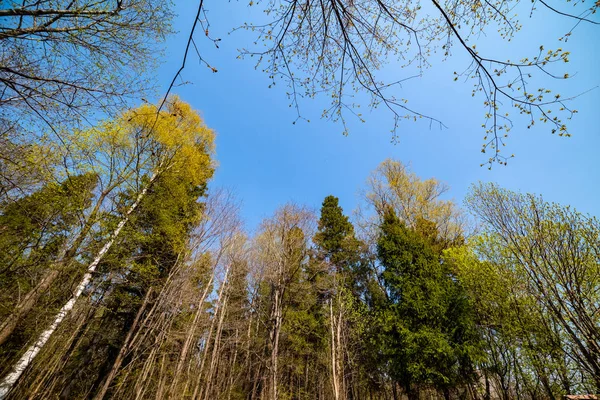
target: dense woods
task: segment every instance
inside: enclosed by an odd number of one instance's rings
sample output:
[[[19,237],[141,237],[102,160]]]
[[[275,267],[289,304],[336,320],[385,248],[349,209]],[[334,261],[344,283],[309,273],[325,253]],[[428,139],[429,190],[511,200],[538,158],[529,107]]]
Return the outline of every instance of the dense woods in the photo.
[[[14,176],[30,176],[16,187],[3,184],[0,223],[2,231],[0,285],[1,398],[17,399],[145,399],[149,398],[238,399],[556,399],[567,393],[600,392],[600,241],[600,223],[594,218],[534,196],[511,192],[491,184],[474,184],[463,208],[443,196],[449,188],[435,179],[422,179],[396,159],[383,161],[366,183],[362,205],[351,220],[335,196],[326,196],[319,211],[291,203],[282,205],[252,233],[246,232],[234,194],[207,186],[215,167],[213,159],[214,134],[188,104],[172,97],[161,112],[149,104],[128,111],[89,130],[65,133],[69,151],[29,163],[29,155]],[[26,155],[32,149],[14,147]]]
[[[191,50],[213,72],[194,33],[199,32],[218,48],[219,38],[213,37],[204,0],[199,0],[180,69],[156,105],[141,96],[155,98],[153,69],[160,60],[158,44],[171,32],[172,4],[154,0],[8,0],[0,5],[0,399],[395,400],[405,399],[554,400],[569,394],[600,393],[600,221],[567,205],[547,202],[539,195],[514,192],[492,183],[473,183],[463,204],[450,200],[448,185],[434,178],[422,178],[396,159],[382,160],[360,189],[362,196],[356,210],[343,210],[335,194],[324,197],[321,206],[282,203],[254,229],[247,228],[235,193],[210,183],[217,168],[214,133],[192,106],[173,94]],[[448,58],[452,49],[466,53],[471,65],[452,77],[473,79],[473,91],[484,103],[483,165],[504,164],[509,157],[500,152],[513,125],[513,114],[525,116],[527,129],[539,120],[560,136],[571,136],[566,123],[577,113],[562,96],[540,83],[530,87],[532,73],[557,80],[570,78],[561,68],[569,59],[569,51],[535,45],[535,55],[515,61],[478,52],[473,41],[491,28],[510,41],[521,27],[516,1],[414,1],[368,0],[344,1],[272,0],[261,3],[267,19],[240,27],[255,34],[257,49],[241,49],[240,58],[253,56],[273,84],[284,80],[294,117],[302,120],[300,101],[326,94],[329,102],[321,116],[341,122],[348,133],[347,114],[364,121],[359,109],[364,94],[371,109],[381,107],[391,113],[394,136],[402,119],[423,119],[441,127],[444,123],[390,92],[413,75],[382,80],[379,72],[390,59],[401,60],[403,67],[416,66],[419,77],[437,52]],[[574,1],[575,11],[562,11],[540,0],[527,9],[531,16],[538,7],[568,19],[574,26],[558,40],[565,42],[579,24],[599,25],[595,18],[600,2]]]

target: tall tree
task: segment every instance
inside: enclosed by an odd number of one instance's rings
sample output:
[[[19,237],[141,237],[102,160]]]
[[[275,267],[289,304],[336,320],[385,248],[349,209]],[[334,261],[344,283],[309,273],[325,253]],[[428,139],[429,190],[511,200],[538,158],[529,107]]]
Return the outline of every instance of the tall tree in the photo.
[[[389,367],[388,372],[393,379],[401,385],[412,398],[420,388],[433,387],[444,392],[447,399],[450,395],[450,390],[469,383],[474,379],[474,360],[477,356],[477,336],[472,319],[470,306],[461,288],[453,279],[429,240],[405,225],[391,209],[385,214],[377,247],[378,257],[383,269],[382,275],[389,304],[380,310],[381,326],[380,345],[384,361]]]
[[[354,390],[350,376],[358,378],[359,374],[357,365],[352,365],[351,360],[361,356],[356,351],[362,338],[358,337],[358,333],[352,329],[356,321],[352,320],[357,310],[352,309],[356,303],[360,301],[361,290],[364,285],[364,277],[362,253],[365,245],[355,238],[354,228],[340,206],[338,198],[328,195],[323,202],[318,226],[318,230],[313,239],[316,249],[315,260],[318,264],[324,276],[316,277],[315,281],[325,281],[325,288],[321,288],[321,296],[329,303],[328,318],[329,325],[330,369],[333,392],[336,400],[351,397]]]
[[[592,381],[596,391],[600,391],[600,318],[598,293],[600,264],[598,256],[600,252],[598,237],[600,230],[600,224],[596,218],[579,213],[572,208],[546,202],[539,196],[517,193],[499,187],[493,184],[479,184],[474,186],[467,200],[469,207],[484,223],[486,228],[498,244],[488,246],[488,253],[495,259],[503,259],[508,268],[514,269],[524,282],[526,290],[540,306],[538,310],[550,326],[555,325],[570,339],[565,349]]]
[[[258,253],[258,260],[261,264],[262,286],[262,294],[264,298],[262,305],[267,331],[266,346],[267,369],[268,375],[263,389],[265,397],[272,400],[279,398],[280,394],[279,386],[281,378],[280,359],[282,331],[284,327],[285,318],[291,299],[291,293],[300,280],[300,276],[308,256],[308,242],[313,230],[313,216],[307,209],[289,204],[277,210],[273,217],[265,220],[256,239],[256,249]]]
[[[3,320],[0,324],[0,344],[4,343],[14,330],[18,322],[35,304],[37,300],[63,271],[57,267],[57,262],[69,246],[69,237],[76,228],[85,210],[90,206],[93,198],[93,192],[98,182],[97,176],[92,174],[69,177],[63,184],[50,183],[38,191],[15,201],[5,204],[0,215],[0,223],[3,233],[0,243],[0,259],[3,293],[17,293],[23,291],[24,296],[11,296],[3,302],[4,310],[11,310],[9,314],[0,314]]]
[[[567,394],[590,390],[580,383],[586,381],[584,370],[565,351],[569,345],[568,338],[547,314],[538,308],[542,305],[528,291],[526,282],[500,250],[503,246],[493,235],[485,234],[470,239],[467,245],[445,251],[444,261],[450,264],[471,300],[475,314],[475,321],[482,338],[482,345],[486,355],[477,363],[481,377],[479,391],[486,400],[497,396],[503,399],[519,397],[529,399],[547,398],[557,399]]]
[[[174,99],[169,104],[167,111],[157,114],[157,107],[143,106],[137,110],[124,113],[120,120],[106,124],[104,128],[116,134],[120,139],[131,138],[130,143],[136,143],[136,138],[143,137],[145,142],[140,148],[147,152],[140,154],[135,167],[137,173],[134,182],[134,188],[129,205],[125,205],[121,216],[102,246],[94,256],[71,298],[63,306],[57,314],[52,323],[27,350],[15,365],[13,371],[2,380],[0,398],[4,398],[24,371],[46,343],[89,284],[97,267],[119,236],[123,228],[134,215],[139,205],[161,176],[168,173],[174,173],[193,185],[203,184],[212,174],[210,155],[213,148],[213,133],[206,128],[198,115],[186,104]]]

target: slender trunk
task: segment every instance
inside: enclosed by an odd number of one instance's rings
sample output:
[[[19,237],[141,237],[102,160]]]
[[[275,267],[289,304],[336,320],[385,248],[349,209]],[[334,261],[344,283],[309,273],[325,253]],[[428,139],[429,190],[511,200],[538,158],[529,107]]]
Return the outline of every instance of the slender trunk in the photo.
[[[222,326],[226,310],[228,296],[225,292],[228,282],[228,278],[230,267],[228,267],[225,274],[219,293],[216,311],[214,318],[217,318],[217,314],[219,316],[219,320],[217,326],[213,344],[211,359],[205,385],[203,398],[208,399],[212,388],[212,381],[214,369],[216,364],[220,341],[221,339]]]
[[[251,353],[252,335],[251,337],[252,331],[252,323],[253,323],[252,319],[254,314],[251,312],[249,323],[248,321],[247,339],[245,357],[244,364],[246,368],[247,373],[246,374],[246,381],[243,386],[249,388],[250,383],[252,383],[251,398],[253,400],[254,389],[256,380],[254,379],[256,375],[253,374],[251,366],[252,364]]]
[[[132,325],[129,330],[121,348],[105,381],[102,387],[99,391],[94,398],[94,400],[102,400],[109,388],[120,367],[124,357],[127,352],[129,348],[130,340],[133,333],[136,329],[142,314],[146,307],[150,297],[152,291],[151,287],[147,292],[145,297],[143,303],[137,313]]]
[[[201,360],[195,385],[192,397],[194,399],[202,397],[198,395],[202,393],[200,388],[202,380],[204,370],[204,366],[206,362],[211,341],[212,341],[212,337],[216,319],[216,314],[212,319],[209,330]]]
[[[25,370],[31,363],[50,338],[59,325],[75,304],[92,278],[92,276],[101,260],[111,247],[130,217],[146,194],[158,175],[154,173],[148,183],[138,195],[135,201],[129,208],[111,235],[109,239],[98,253],[96,257],[88,267],[87,271],[80,282],[71,298],[59,311],[50,327],[41,333],[36,342],[31,346],[27,350],[17,362],[14,367],[12,372],[7,375],[0,383],[0,400],[5,398],[14,385]]]
[[[489,378],[487,372],[487,370],[484,374],[485,380],[485,392],[484,399],[487,400],[491,400],[491,395]]]
[[[141,377],[137,378],[134,385],[135,395],[135,399],[145,399],[150,397],[150,394],[146,395],[146,391],[154,386],[151,379],[156,375],[157,368],[155,367],[161,355],[165,355],[163,347],[167,341],[168,335],[172,328],[173,322],[173,318],[163,311],[154,323],[152,329],[145,328],[145,330],[151,330],[156,333],[156,337],[154,338],[154,342],[149,345],[153,348],[148,357],[143,364]],[[122,398],[115,395],[114,398]],[[159,375],[159,382],[161,378]],[[158,372],[160,375],[160,370]]]
[[[142,369],[141,375],[137,380],[134,386],[135,394],[135,400],[144,398],[144,394],[147,387],[146,381],[149,375],[153,369],[156,358],[158,353],[159,347],[158,338],[157,338],[151,350],[147,359],[144,363]]]
[[[281,321],[282,319],[281,300],[280,295],[281,280],[280,278],[278,284],[274,291],[274,299],[272,307],[271,317],[272,323],[270,339],[271,343],[270,368],[270,392],[271,400],[276,400],[278,391],[277,385],[278,369],[278,351]]]
[[[332,382],[334,398],[335,400],[339,400],[339,387],[337,367],[337,359],[336,355],[337,351],[337,345],[335,324],[335,320],[333,312],[333,301],[331,298],[329,302],[330,308],[330,320],[331,342],[331,358],[332,378]]]
[[[227,390],[227,400],[231,400],[231,394],[234,383],[234,379],[236,378],[235,373],[235,367],[237,359],[239,342],[239,338],[238,337],[239,333],[236,327],[235,334],[234,349],[234,353],[229,368],[229,380]]]
[[[164,388],[165,384],[165,377],[164,373],[165,369],[165,361],[167,354],[163,353],[161,364],[159,379],[159,383],[155,398],[156,400],[160,400],[164,398],[163,393]]]
[[[186,361],[188,352],[190,347],[198,324],[198,321],[202,313],[204,301],[205,301],[214,278],[214,271],[207,284],[201,298],[197,303],[196,312],[192,324],[187,333],[186,339],[180,353],[174,376],[174,379],[170,387],[169,392],[174,397],[174,391],[179,381],[179,377],[181,374]]]
[[[307,393],[308,389],[308,380],[309,375],[308,360],[308,355],[306,355],[304,361],[304,368],[304,392]]]

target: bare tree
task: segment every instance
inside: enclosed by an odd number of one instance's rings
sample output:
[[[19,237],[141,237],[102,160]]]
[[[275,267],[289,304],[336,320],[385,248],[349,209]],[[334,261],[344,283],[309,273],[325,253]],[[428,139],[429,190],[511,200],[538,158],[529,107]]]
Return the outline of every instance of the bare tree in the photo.
[[[482,152],[490,154],[482,165],[505,164],[511,156],[501,152],[517,114],[525,116],[525,123],[529,128],[537,122],[549,123],[551,132],[563,136],[571,136],[567,124],[577,111],[569,107],[569,101],[580,94],[565,95],[554,93],[549,84],[539,88],[530,82],[537,76],[551,80],[569,79],[570,75],[562,67],[569,59],[569,52],[558,47],[552,49],[541,47],[532,55],[515,55],[511,61],[491,52],[481,54],[474,43],[482,35],[496,30],[502,39],[510,41],[522,27],[523,22],[519,15],[533,15],[543,9],[573,22],[573,27],[558,40],[565,42],[580,24],[600,25],[596,15],[600,4],[577,2],[573,11],[566,11],[543,0],[532,1],[530,7],[517,0],[453,0],[428,2],[417,0],[353,0],[349,1],[327,0],[261,0],[249,2],[250,6],[260,7],[268,17],[264,21],[247,23],[235,29],[246,29],[256,34],[255,47],[242,49],[241,57],[252,57],[272,81],[271,86],[282,80],[288,87],[287,96],[299,119],[306,119],[301,112],[301,101],[323,95],[331,102],[320,115],[343,123],[343,133],[348,134],[347,115],[354,116],[364,122],[360,106],[386,109],[392,116],[392,130],[395,140],[400,121],[422,119],[441,128],[446,125],[436,117],[409,105],[409,100],[397,94],[404,81],[423,76],[436,53],[442,53],[444,60],[456,52],[465,54],[470,61],[463,71],[454,73],[454,80],[464,79],[473,83],[472,95],[482,98],[484,125]],[[203,57],[194,39],[198,29],[216,45],[219,40],[211,37],[204,1],[200,0],[181,67],[174,78],[180,76],[191,48],[195,51],[201,63],[216,71]],[[406,73],[384,79],[380,70],[392,60],[397,60]]]
[[[62,125],[83,122],[98,111],[113,113],[122,109],[129,99],[138,98],[152,86],[145,72],[156,63],[156,43],[162,40],[169,31],[171,14],[168,3],[152,0],[102,0],[98,1],[80,0],[52,0],[48,1],[32,0],[18,1],[8,0],[0,11],[0,114],[0,118],[16,123],[20,121],[19,129],[33,131],[34,126],[60,134]]]

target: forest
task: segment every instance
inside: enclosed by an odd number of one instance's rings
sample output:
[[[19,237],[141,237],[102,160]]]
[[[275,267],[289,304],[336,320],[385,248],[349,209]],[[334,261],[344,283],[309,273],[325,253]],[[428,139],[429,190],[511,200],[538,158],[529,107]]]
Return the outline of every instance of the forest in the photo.
[[[352,202],[337,193],[339,176],[321,179],[329,187],[316,205],[305,200],[280,202],[265,215],[244,205],[244,198],[215,178],[222,166],[216,152],[220,135],[193,103],[178,93],[187,59],[195,55],[200,66],[216,73],[197,36],[218,49],[222,40],[213,35],[206,3],[199,0],[180,68],[165,86],[154,82],[162,44],[176,29],[171,3],[152,0],[9,0],[0,4],[0,399],[397,400],[558,400],[572,394],[595,400],[600,392],[600,221],[590,213],[491,181],[459,177],[471,185],[463,199],[454,201],[452,188],[442,179],[418,174],[409,161],[391,156],[382,158],[359,186],[355,209],[341,207]],[[382,108],[391,116],[393,137],[404,118],[444,126],[443,121],[412,108],[387,90],[405,81],[384,82],[374,75],[391,56],[421,68],[439,50],[449,57],[451,46],[466,50],[471,66],[452,77],[476,80],[472,95],[484,101],[483,169],[504,168],[512,157],[500,152],[510,131],[519,131],[522,121],[506,112],[507,107],[526,118],[524,126],[547,124],[556,136],[570,137],[574,97],[565,98],[543,83],[539,90],[530,86],[531,70],[548,79],[570,79],[569,74],[551,69],[569,62],[569,50],[539,48],[539,55],[512,62],[480,55],[470,41],[493,26],[508,41],[520,29],[515,0],[433,2],[423,8],[420,1],[370,0],[342,1],[274,0],[261,3],[269,20],[235,28],[256,33],[267,50],[240,50],[240,58],[256,57],[272,83],[285,81],[294,125],[304,118],[302,100],[328,95],[322,118],[342,124],[345,141],[354,117],[365,123],[353,96],[366,93],[371,109]],[[578,25],[600,25],[595,15],[600,3],[576,2],[577,12],[560,11],[541,0],[533,4],[574,23],[570,31],[558,39],[565,44]],[[255,163],[268,163],[273,147],[253,155]],[[262,128],[249,123],[240,135],[257,135]],[[249,116],[232,105],[227,120]],[[283,193],[293,176],[287,182],[271,180],[270,185]],[[595,188],[593,171],[580,171]],[[249,215],[261,219],[255,226],[248,222]],[[350,164],[369,152],[364,148]]]
[[[11,177],[16,187],[2,186],[1,292],[2,396],[13,399],[195,398],[200,399],[391,399],[409,398],[556,399],[571,392],[600,392],[600,292],[600,224],[597,219],[533,195],[513,192],[492,184],[474,184],[463,208],[443,196],[449,187],[434,178],[422,179],[398,160],[384,160],[367,181],[362,206],[351,220],[333,194],[325,198],[319,211],[295,203],[282,204],[252,235],[245,231],[235,196],[226,190],[208,189],[214,169],[214,134],[188,104],[173,97],[162,112],[148,105],[128,111],[96,128],[63,136],[70,142],[68,154],[44,146],[12,148],[21,161]]]

